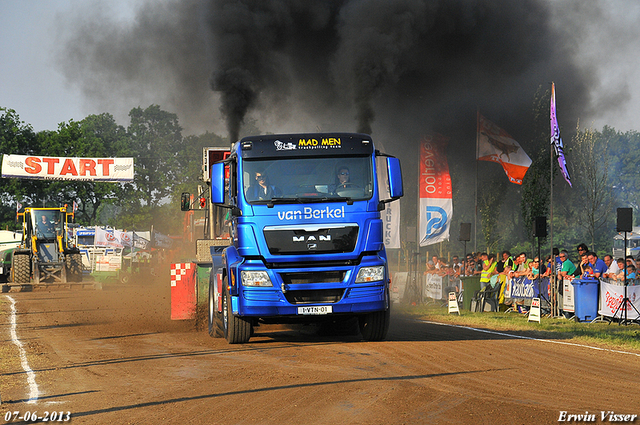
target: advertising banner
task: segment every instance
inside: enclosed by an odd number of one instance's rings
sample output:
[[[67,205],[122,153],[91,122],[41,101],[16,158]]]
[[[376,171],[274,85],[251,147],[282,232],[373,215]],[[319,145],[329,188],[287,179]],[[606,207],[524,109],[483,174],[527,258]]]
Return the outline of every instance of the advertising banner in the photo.
[[[511,279],[507,278],[504,292],[505,298],[516,299],[532,299],[538,297],[541,293],[545,296],[547,296],[549,287],[549,278],[543,278],[539,280],[530,280],[525,277],[520,277]]]
[[[562,308],[564,312],[575,313],[575,306],[574,289],[573,285],[569,279],[563,279],[563,296],[562,300],[563,304]]]
[[[99,227],[96,227],[95,236],[95,245],[100,246],[108,246],[118,248],[124,248],[124,246],[121,242],[120,239],[115,236],[113,231],[108,231]]]
[[[425,281],[424,292],[424,296],[430,298],[434,299],[439,300],[443,298],[443,277],[436,274],[428,274],[424,276]]]
[[[169,237],[158,232],[154,232],[153,236],[154,242],[155,247],[160,248],[171,248],[173,243],[173,240]]]
[[[453,213],[452,198],[452,187],[446,155],[447,139],[440,134],[425,136],[420,145],[419,205],[419,246],[427,246],[449,239],[451,218]]]
[[[16,155],[4,154],[2,161],[2,177],[60,180],[93,181],[113,182],[132,181],[134,177],[134,158],[89,158]]]
[[[600,292],[599,309],[598,314],[607,317],[613,317],[615,312],[621,304],[624,297],[624,286],[612,284],[600,281]],[[624,308],[626,307],[626,319],[633,320],[639,317],[636,310],[640,311],[640,286],[627,286],[627,296],[628,300],[627,305],[620,308],[615,316],[617,318],[624,318]]]

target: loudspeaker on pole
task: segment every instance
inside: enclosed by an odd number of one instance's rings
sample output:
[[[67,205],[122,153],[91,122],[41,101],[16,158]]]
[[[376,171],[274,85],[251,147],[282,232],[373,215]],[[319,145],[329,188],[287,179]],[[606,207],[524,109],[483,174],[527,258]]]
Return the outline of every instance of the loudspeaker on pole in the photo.
[[[617,223],[616,232],[632,232],[633,222],[632,212],[632,208],[617,208]]]
[[[546,216],[537,216],[539,217],[535,217],[534,228],[534,237],[536,237],[543,238],[547,236],[547,220]]]
[[[466,242],[470,241],[471,237],[470,238],[471,228],[471,223],[460,223],[460,226],[459,241],[466,241]]]

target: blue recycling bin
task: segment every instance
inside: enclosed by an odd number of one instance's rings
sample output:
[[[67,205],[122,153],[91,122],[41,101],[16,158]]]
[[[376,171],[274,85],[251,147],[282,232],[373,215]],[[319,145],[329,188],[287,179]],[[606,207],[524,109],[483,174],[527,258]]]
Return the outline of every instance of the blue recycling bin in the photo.
[[[574,297],[575,317],[580,321],[592,321],[597,317],[598,305],[598,300],[599,280],[595,279],[576,279],[572,281],[574,288]]]

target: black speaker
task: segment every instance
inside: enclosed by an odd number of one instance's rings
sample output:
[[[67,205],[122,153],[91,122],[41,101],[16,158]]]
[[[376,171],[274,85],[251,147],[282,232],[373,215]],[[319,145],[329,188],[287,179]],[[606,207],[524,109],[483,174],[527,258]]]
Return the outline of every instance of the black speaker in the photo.
[[[547,235],[547,220],[546,216],[537,216],[539,217],[535,217],[534,230],[534,237],[545,238]]]
[[[471,223],[460,223],[460,226],[459,241],[470,241],[471,237],[470,238],[471,228]]]
[[[617,223],[616,232],[632,232],[633,223],[632,212],[632,208],[617,208]]]

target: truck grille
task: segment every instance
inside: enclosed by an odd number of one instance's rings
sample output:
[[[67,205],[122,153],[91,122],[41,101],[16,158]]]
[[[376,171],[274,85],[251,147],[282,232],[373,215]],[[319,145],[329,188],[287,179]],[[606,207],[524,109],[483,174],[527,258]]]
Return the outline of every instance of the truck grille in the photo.
[[[339,283],[343,281],[346,271],[329,271],[327,272],[303,272],[281,273],[279,274],[283,282],[288,285],[293,284],[322,283]]]
[[[294,304],[330,303],[335,303],[341,300],[344,294],[345,289],[328,289],[326,290],[300,290],[286,291],[284,295],[289,303]]]
[[[359,227],[354,224],[334,227],[329,226],[325,227],[308,227],[292,228],[266,227],[264,230],[265,239],[271,255],[308,255],[328,253],[340,253],[353,252],[357,242]]]

